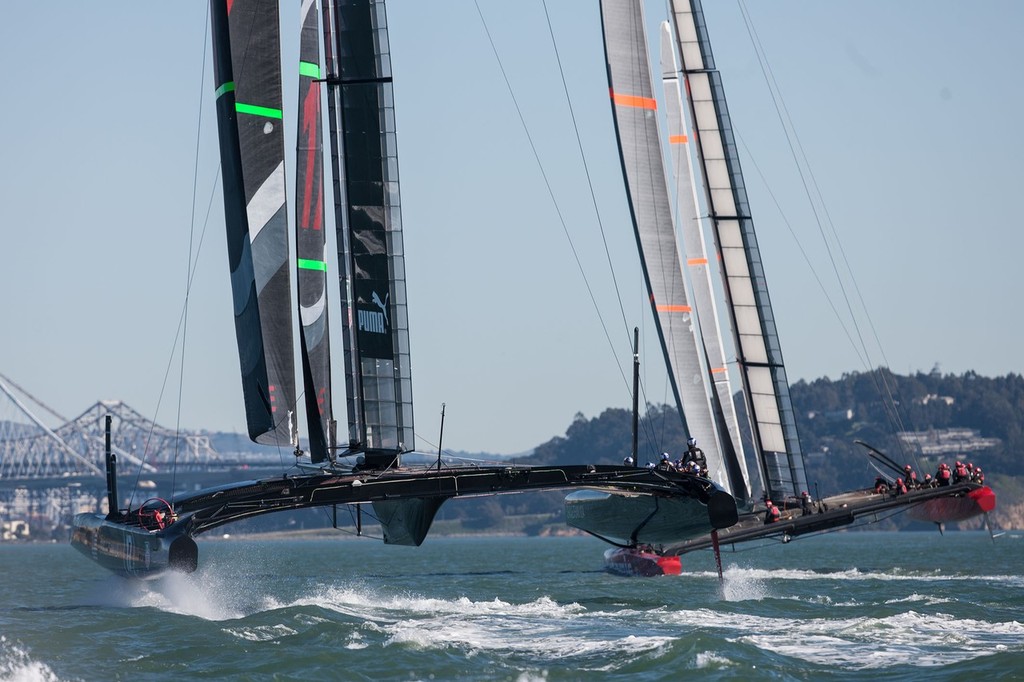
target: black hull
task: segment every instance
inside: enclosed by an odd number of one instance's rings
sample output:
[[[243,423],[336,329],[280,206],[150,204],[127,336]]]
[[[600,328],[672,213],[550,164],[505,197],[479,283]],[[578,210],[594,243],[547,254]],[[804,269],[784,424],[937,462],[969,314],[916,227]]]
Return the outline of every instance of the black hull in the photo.
[[[117,520],[108,520],[104,515],[85,513],[75,515],[71,545],[108,570],[125,577],[149,579],[156,577],[171,569],[188,573],[193,572],[198,566],[198,548],[193,538],[187,534],[183,525],[177,524],[158,531],[150,531],[140,526]]]

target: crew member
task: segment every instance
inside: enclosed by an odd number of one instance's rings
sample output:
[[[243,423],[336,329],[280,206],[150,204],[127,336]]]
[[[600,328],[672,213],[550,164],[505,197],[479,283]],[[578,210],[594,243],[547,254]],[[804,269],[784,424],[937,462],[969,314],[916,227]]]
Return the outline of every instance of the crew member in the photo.
[[[806,491],[802,491],[801,496],[801,515],[804,516],[809,515],[813,513],[812,502],[808,492]]]
[[[779,521],[781,515],[778,507],[773,504],[771,500],[767,500],[766,503],[766,512],[764,521],[765,525],[771,524]]]
[[[691,437],[687,442],[688,448],[683,457],[684,462],[689,461],[696,462],[700,469],[700,475],[707,477],[708,471],[706,457],[702,449],[698,448],[696,439]]]
[[[657,466],[657,469],[663,471],[674,471],[676,466],[671,462],[669,454],[666,452],[661,454],[661,458]]]

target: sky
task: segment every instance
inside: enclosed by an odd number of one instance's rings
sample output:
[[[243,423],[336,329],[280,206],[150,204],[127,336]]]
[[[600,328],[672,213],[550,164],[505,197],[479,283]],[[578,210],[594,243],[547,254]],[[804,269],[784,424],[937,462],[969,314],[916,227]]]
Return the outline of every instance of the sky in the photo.
[[[1021,255],[1024,246],[1018,200],[1024,175],[1023,102],[1020,68],[1024,63],[1024,4],[1008,0],[971,3],[942,0],[727,1],[705,6],[709,33],[741,146],[741,157],[789,380],[814,380],[886,364],[896,372],[1021,373]],[[407,262],[416,428],[420,448],[436,447],[444,403],[444,449],[513,455],[564,433],[574,417],[630,405],[631,328],[641,328],[645,400],[669,402],[626,207],[607,94],[597,1],[550,0],[546,12],[542,2],[392,0],[388,3]],[[0,26],[3,262],[0,266],[0,372],[68,419],[102,399],[120,399],[166,426],[243,432],[244,424],[221,209],[205,3],[55,2],[10,5]],[[799,175],[743,14],[764,52],[810,174]],[[180,334],[191,252],[195,254],[182,361]],[[833,257],[848,271],[845,295],[835,284]],[[647,2],[648,24],[656,25],[663,3]],[[828,255],[819,223],[842,248]],[[816,187],[822,199],[809,203],[806,186]],[[845,310],[851,299],[858,326]]]

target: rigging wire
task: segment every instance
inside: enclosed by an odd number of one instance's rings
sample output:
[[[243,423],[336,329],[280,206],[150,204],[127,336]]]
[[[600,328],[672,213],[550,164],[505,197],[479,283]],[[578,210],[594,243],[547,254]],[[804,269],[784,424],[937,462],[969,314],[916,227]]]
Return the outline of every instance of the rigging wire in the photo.
[[[477,12],[512,102],[555,211],[589,295],[594,309],[627,391],[631,393],[630,383],[616,350],[607,324],[596,301],[596,297],[569,230],[565,219],[521,108],[478,0],[474,0]],[[584,150],[578,123],[566,79],[547,3],[543,0],[542,4],[561,83],[581,160],[584,170],[605,254],[616,295],[623,326],[629,339],[629,327],[622,298],[622,293],[611,257],[607,234],[598,204],[591,171]],[[644,418],[641,423],[649,443],[663,442],[664,435],[658,439],[656,426],[651,420]],[[641,382],[641,395],[645,395],[644,402],[648,404],[645,383]]]
[[[879,394],[887,399],[882,402],[887,416],[897,431],[906,430],[898,406],[898,401],[883,370],[874,368],[870,353],[834,252],[837,251],[859,302],[867,323],[884,362],[888,364],[880,339],[838,233],[828,211],[821,191],[784,100],[779,85],[769,64],[766,51],[753,25],[749,12],[743,0],[739,0],[738,4],[764,78],[772,98],[773,104],[821,237],[849,315],[849,319],[856,333],[858,343],[854,342],[835,305],[825,289],[823,282],[811,266],[811,270],[852,346],[871,377]],[[810,261],[802,245],[797,241],[800,251],[810,266]],[[901,454],[905,454],[901,439],[896,438]],[[783,218],[795,240],[796,236],[787,219]],[[920,468],[916,454],[912,454],[916,467]],[[772,199],[783,213],[773,194]],[[834,248],[829,239],[830,234],[835,243]]]
[[[197,121],[195,154],[190,222],[188,259],[185,296],[174,339],[153,415],[158,415],[165,394],[176,349],[180,338],[182,344],[179,377],[178,403],[175,426],[174,454],[172,460],[171,497],[175,486],[176,465],[180,440],[180,421],[184,367],[185,339],[187,332],[187,321],[189,296],[209,221],[220,175],[219,166],[217,177],[214,181],[207,207],[206,217],[196,246],[195,241],[195,222],[199,167],[199,151],[202,132],[202,100],[205,92],[206,62],[207,52],[204,48],[201,67],[200,92]],[[143,452],[129,501],[129,510],[137,492],[142,472],[142,465],[148,456],[150,446],[156,425],[155,417],[151,422]],[[209,34],[209,23],[203,15],[204,32],[203,45],[208,44]]]
[[[567,107],[571,118],[577,146],[584,169],[594,211],[596,217],[608,267],[615,291],[624,330],[627,338],[627,342],[631,343],[631,328],[628,324],[616,271],[610,252],[606,231],[597,200],[591,173],[584,149],[574,109],[566,80],[564,71],[546,0],[542,1],[549,35],[558,66],[558,70]],[[661,428],[656,430],[647,410],[647,417],[640,420],[649,447],[653,447],[656,451],[661,449],[657,444],[664,442],[667,423],[663,412]],[[646,382],[640,382],[640,392],[644,399],[645,405],[649,404],[646,393]],[[667,404],[668,385],[666,383],[662,401]],[[594,305],[604,329],[605,324],[595,301]],[[609,344],[618,364],[619,359],[609,337]],[[625,372],[619,363],[620,372],[626,382]],[[580,265],[581,273],[586,281],[586,274]],[[642,315],[642,320],[646,323],[646,315]],[[664,264],[664,259],[659,259],[660,263]],[[571,237],[566,233],[567,238],[571,241]],[[608,333],[606,328],[606,338]],[[650,149],[651,145],[646,146]]]
[[[555,195],[549,178],[504,66],[486,20],[480,7],[479,0],[474,0],[478,15],[525,135],[555,211],[579,271],[582,277],[592,304],[596,312],[604,334],[619,369],[622,380],[628,391],[630,383],[619,359],[607,325],[597,303],[596,297],[574,242],[569,232],[566,221]],[[587,176],[592,198],[596,205],[596,198],[585,156],[583,155],[584,166],[587,170]],[[579,141],[579,130],[573,113],[573,126]],[[605,234],[598,210],[598,221],[603,239]],[[562,76],[563,87],[565,87],[564,73],[559,60],[559,72]],[[625,315],[620,296],[619,304],[625,321]],[[572,111],[571,100],[567,96],[571,113]],[[610,251],[605,240],[606,255]],[[619,288],[616,282],[615,288],[618,296]],[[547,6],[545,0],[544,6],[547,17]],[[554,37],[552,32],[552,41],[554,45]],[[551,26],[549,18],[549,31]]]

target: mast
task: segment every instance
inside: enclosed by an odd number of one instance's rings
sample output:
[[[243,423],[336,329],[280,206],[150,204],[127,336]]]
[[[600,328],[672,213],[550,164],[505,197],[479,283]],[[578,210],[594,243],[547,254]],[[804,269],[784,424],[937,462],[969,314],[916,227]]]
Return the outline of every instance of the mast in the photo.
[[[414,449],[408,320],[394,110],[386,16],[383,0],[329,0],[324,7],[325,43],[337,230],[340,268],[350,449],[366,452],[366,466],[385,467],[397,462],[398,453]]]
[[[712,389],[712,405],[719,441],[731,484],[733,494],[741,505],[751,498],[751,489],[732,392],[707,254],[702,222],[699,215],[696,185],[691,168],[690,141],[683,111],[674,41],[669,22],[662,22],[660,33],[662,78],[669,135],[668,139],[673,161],[677,207],[677,224],[683,239],[683,250],[705,354],[706,382]]]
[[[299,62],[298,123],[296,167],[296,243],[300,349],[305,405],[308,426],[310,457],[314,464],[332,457],[330,437],[332,419],[330,347],[326,285],[327,271],[323,170],[323,153],[319,80],[321,76],[317,0],[303,0],[301,7],[301,30]]]
[[[278,9],[276,0],[211,0],[211,19],[226,228],[238,346],[249,437],[262,444],[291,445],[295,438],[292,416],[295,394],[291,273],[285,194],[284,145]]]
[[[646,40],[642,3],[631,0],[601,0],[601,14],[613,115],[633,225],[652,308],[678,410],[689,435],[698,439],[707,459],[710,477],[729,490],[729,480],[718,444],[701,362],[696,325],[684,280],[672,216]]]
[[[672,0],[674,23],[697,141],[706,198],[717,245],[742,382],[753,434],[754,445],[766,493],[772,497],[796,495],[806,488],[806,477],[782,355],[739,161],[738,153],[720,74],[715,67],[700,0]]]

